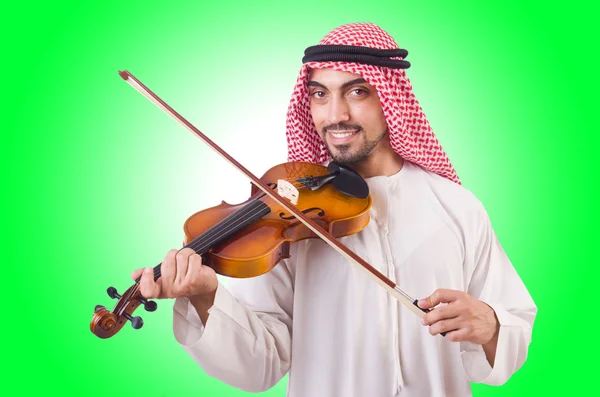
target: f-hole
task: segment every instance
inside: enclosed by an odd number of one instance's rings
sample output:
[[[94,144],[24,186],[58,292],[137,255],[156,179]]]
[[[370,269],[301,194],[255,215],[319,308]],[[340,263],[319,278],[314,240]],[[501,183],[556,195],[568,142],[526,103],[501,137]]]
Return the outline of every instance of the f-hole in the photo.
[[[325,211],[323,209],[316,207],[311,207],[313,208],[309,208],[302,211],[305,214],[315,211],[319,211],[317,215],[320,217],[324,216],[325,215]],[[288,220],[290,220],[294,218],[294,216],[293,215],[289,216],[285,216],[285,213],[283,212],[282,211],[279,215],[281,219]]]

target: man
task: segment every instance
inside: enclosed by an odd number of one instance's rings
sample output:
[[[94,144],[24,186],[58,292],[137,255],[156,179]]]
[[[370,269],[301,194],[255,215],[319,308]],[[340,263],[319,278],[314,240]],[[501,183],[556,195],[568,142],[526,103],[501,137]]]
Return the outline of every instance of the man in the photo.
[[[293,397],[356,396],[471,396],[470,381],[500,386],[525,362],[537,308],[497,239],[483,205],[461,183],[428,124],[404,71],[409,65],[405,54],[388,34],[374,24],[348,24],[331,31],[319,44],[307,50],[288,112],[287,129],[290,161],[308,161],[325,164],[332,159],[351,166],[367,181],[373,200],[370,223],[363,231],[340,240],[410,295],[424,298],[418,304],[425,309],[433,308],[421,321],[369,277],[357,270],[325,242],[313,238],[292,245],[291,256],[262,277],[229,281],[226,288],[191,249],[171,250],[163,261],[161,278],[156,284],[146,271],[141,278],[141,293],[148,298],[174,298],[174,337],[206,373],[238,388],[254,392],[270,389],[289,371],[288,395]]]

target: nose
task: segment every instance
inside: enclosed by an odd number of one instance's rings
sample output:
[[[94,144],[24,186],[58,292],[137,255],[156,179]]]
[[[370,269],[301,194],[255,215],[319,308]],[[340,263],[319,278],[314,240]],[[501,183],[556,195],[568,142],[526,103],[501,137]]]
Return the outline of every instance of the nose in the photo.
[[[336,124],[344,121],[348,121],[350,119],[348,103],[343,98],[334,97],[329,101],[328,114],[328,120],[330,124]]]

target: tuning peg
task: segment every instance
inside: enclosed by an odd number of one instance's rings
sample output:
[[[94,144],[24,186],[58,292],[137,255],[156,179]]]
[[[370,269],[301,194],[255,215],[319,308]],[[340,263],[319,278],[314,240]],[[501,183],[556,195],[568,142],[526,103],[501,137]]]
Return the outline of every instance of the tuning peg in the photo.
[[[116,288],[115,288],[111,286],[107,290],[108,295],[113,299],[120,299],[121,297],[121,295],[117,292]]]
[[[135,329],[139,329],[143,326],[143,322],[142,318],[138,316],[136,317],[132,317],[132,316],[128,314],[124,314],[124,318],[125,316],[131,323],[133,328]]]
[[[106,307],[103,306],[101,305],[96,305],[95,307],[95,311],[97,311]]]
[[[155,311],[157,309],[157,305],[156,302],[152,301],[149,301],[144,298],[140,296],[140,297],[137,298],[138,301],[143,304],[146,311],[151,312]]]

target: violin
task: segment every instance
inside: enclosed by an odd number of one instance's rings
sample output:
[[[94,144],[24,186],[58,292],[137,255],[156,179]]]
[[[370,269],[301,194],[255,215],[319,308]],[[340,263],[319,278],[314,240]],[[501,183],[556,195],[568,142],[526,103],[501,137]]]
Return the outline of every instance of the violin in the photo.
[[[421,309],[413,298],[373,267],[341,243],[337,238],[358,233],[366,227],[370,220],[369,212],[372,202],[368,186],[359,174],[345,165],[332,162],[326,166],[304,162],[288,162],[272,167],[260,179],[256,177],[174,110],[127,71],[119,71],[120,76],[154,103],[199,137],[232,164],[253,182],[249,198],[244,202],[234,205],[224,202],[191,215],[184,224],[185,239],[183,248],[189,247],[202,256],[204,264],[213,268],[217,274],[238,278],[254,277],[267,273],[282,260],[290,257],[290,244],[309,238],[320,238],[346,257],[349,261],[370,276],[409,309],[422,318],[430,309]],[[113,337],[129,320],[134,330],[144,326],[140,316],[133,317],[134,312],[141,304],[149,313],[157,309],[156,302],[145,299],[141,294],[139,284],[141,276],[122,295],[112,286],[107,289],[108,296],[118,301],[111,312],[102,305],[96,305],[90,328],[93,334],[103,339]],[[161,277],[160,263],[154,269],[154,281]]]

